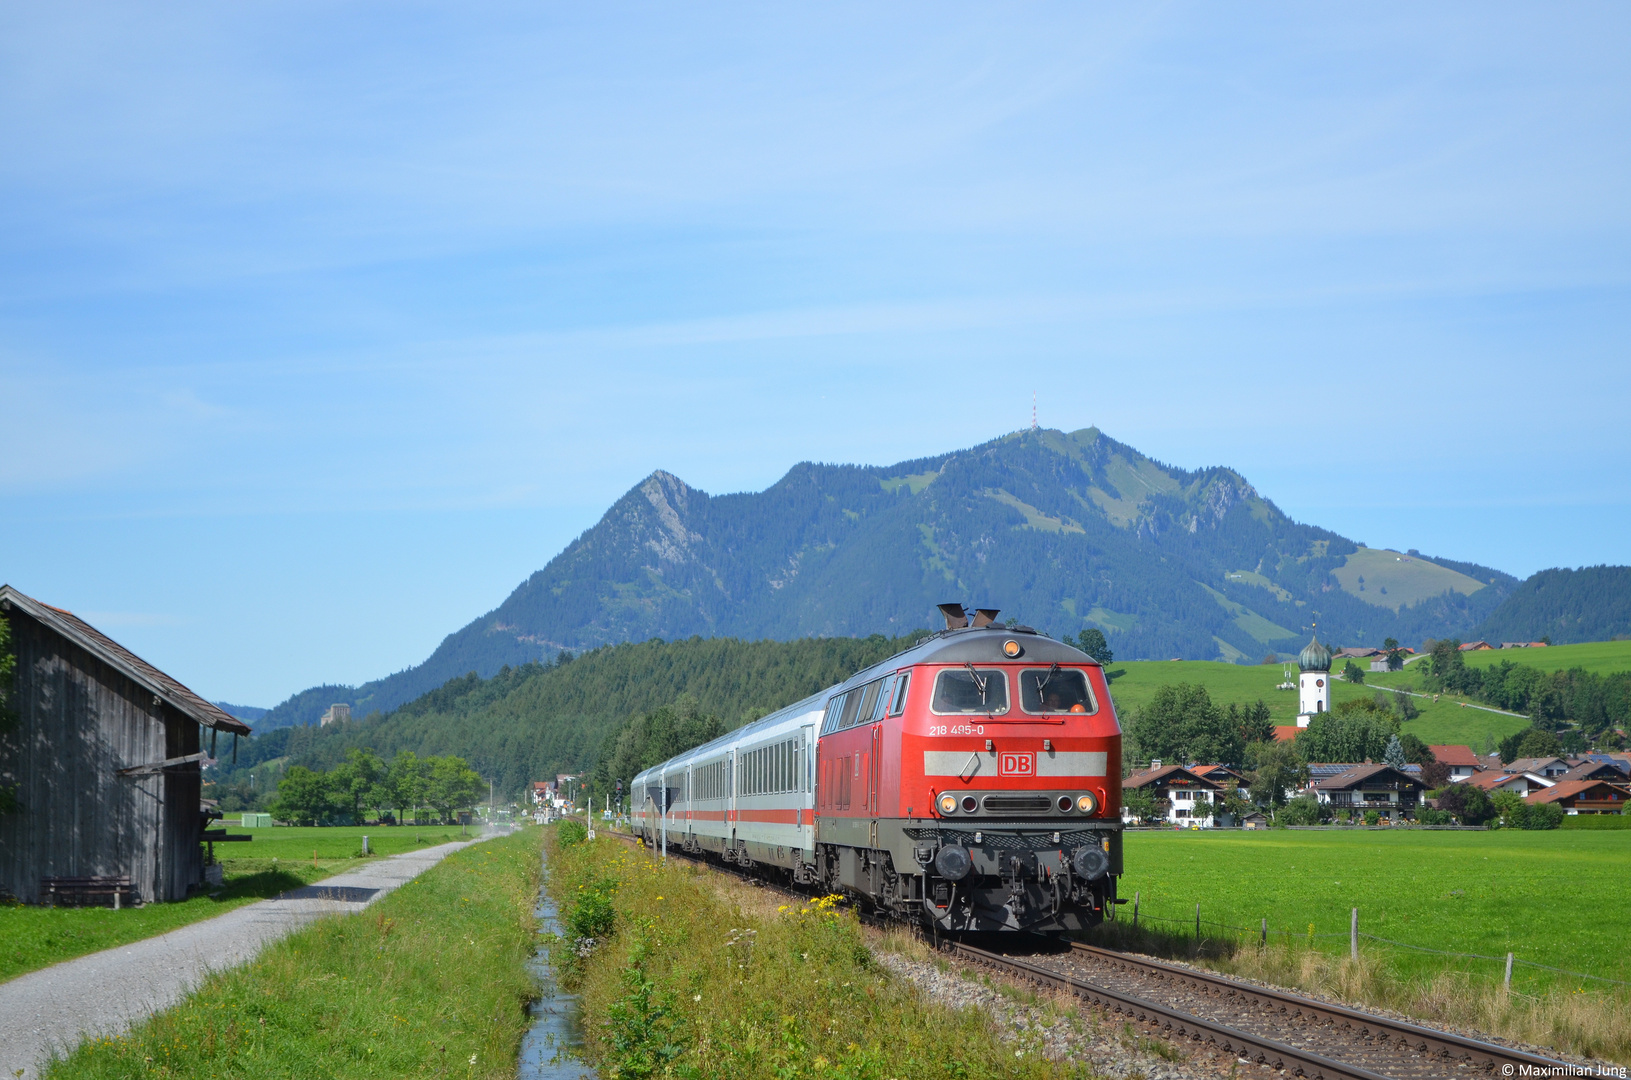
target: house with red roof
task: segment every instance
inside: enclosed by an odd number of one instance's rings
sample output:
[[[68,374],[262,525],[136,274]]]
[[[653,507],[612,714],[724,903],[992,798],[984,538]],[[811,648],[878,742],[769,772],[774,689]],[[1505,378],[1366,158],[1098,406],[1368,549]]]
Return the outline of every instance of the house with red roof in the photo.
[[[1452,782],[1464,781],[1483,768],[1477,756],[1468,745],[1430,745],[1429,749],[1437,761],[1448,766],[1450,770],[1450,778]]]
[[[1313,780],[1309,786],[1320,802],[1336,808],[1363,812],[1375,810],[1388,820],[1397,820],[1409,813],[1413,813],[1419,804],[1425,786],[1419,778],[1387,764],[1352,765],[1341,773]]]
[[[1176,826],[1210,828],[1214,822],[1214,799],[1224,786],[1181,766],[1164,766],[1158,761],[1152,761],[1151,768],[1133,774],[1122,781],[1122,791],[1137,790],[1149,791],[1158,800],[1166,800],[1165,821]],[[1124,805],[1122,818],[1128,823],[1135,823],[1127,810]]]
[[[1552,803],[1561,806],[1567,815],[1590,814],[1622,814],[1627,804],[1628,794],[1625,786],[1594,780],[1562,780],[1547,788],[1531,792],[1526,798],[1527,802],[1534,804]]]
[[[1521,773],[1508,773],[1492,771],[1485,771],[1473,775],[1463,782],[1479,788],[1490,794],[1500,791],[1512,791],[1527,797],[1530,791],[1543,789],[1549,786],[1547,782],[1537,777]]]

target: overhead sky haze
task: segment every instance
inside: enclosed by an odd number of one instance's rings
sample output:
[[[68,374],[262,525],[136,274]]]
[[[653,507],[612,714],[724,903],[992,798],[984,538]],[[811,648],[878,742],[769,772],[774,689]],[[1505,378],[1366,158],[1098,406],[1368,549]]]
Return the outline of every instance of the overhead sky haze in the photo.
[[[1521,576],[1549,566],[1631,562],[1628,328],[1631,14],[1621,5],[1310,8],[1302,5],[693,7],[281,3],[218,6],[10,5],[0,19],[0,579],[85,617],[207,696],[264,706],[321,681],[360,682],[415,663],[554,555],[635,482],[660,467],[711,493],[763,489],[801,459],[881,464],[969,446],[1030,423],[1070,430],[1090,425],[1181,468],[1233,466],[1290,515],[1368,543],[1478,561]]]

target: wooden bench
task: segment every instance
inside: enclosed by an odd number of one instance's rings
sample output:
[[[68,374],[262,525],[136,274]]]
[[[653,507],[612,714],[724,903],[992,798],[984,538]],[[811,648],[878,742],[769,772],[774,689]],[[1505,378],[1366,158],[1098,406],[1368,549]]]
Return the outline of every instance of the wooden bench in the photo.
[[[117,910],[124,906],[134,906],[137,896],[129,876],[85,877],[43,877],[40,882],[42,899],[51,907],[110,906]]]

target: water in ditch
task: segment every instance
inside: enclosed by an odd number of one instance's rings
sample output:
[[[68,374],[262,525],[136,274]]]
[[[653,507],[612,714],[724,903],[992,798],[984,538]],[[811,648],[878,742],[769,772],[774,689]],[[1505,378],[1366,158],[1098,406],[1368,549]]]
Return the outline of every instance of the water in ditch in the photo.
[[[523,1039],[518,1066],[518,1080],[593,1080],[597,1073],[581,1060],[582,1040],[581,1015],[577,996],[567,991],[558,984],[546,949],[541,947],[528,966],[539,987],[539,996],[530,1009],[534,1022]],[[539,936],[560,933],[557,907],[545,888],[541,892],[535,913],[540,921]]]

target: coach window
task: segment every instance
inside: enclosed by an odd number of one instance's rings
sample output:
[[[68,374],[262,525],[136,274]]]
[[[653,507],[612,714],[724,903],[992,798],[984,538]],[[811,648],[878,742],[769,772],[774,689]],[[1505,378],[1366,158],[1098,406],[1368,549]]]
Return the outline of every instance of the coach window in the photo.
[[[888,711],[889,716],[899,716],[904,712],[910,677],[910,672],[897,675],[893,688],[893,698]]]
[[[1079,670],[1068,670],[1056,667],[1027,669],[1020,672],[1021,706],[1025,712],[1035,714],[1053,714],[1062,713],[1091,714],[1097,711],[1084,674]]]
[[[976,669],[971,666],[941,671],[937,677],[931,708],[934,713],[944,715],[975,714],[1002,714],[1008,711],[1007,680],[1002,669]]]

